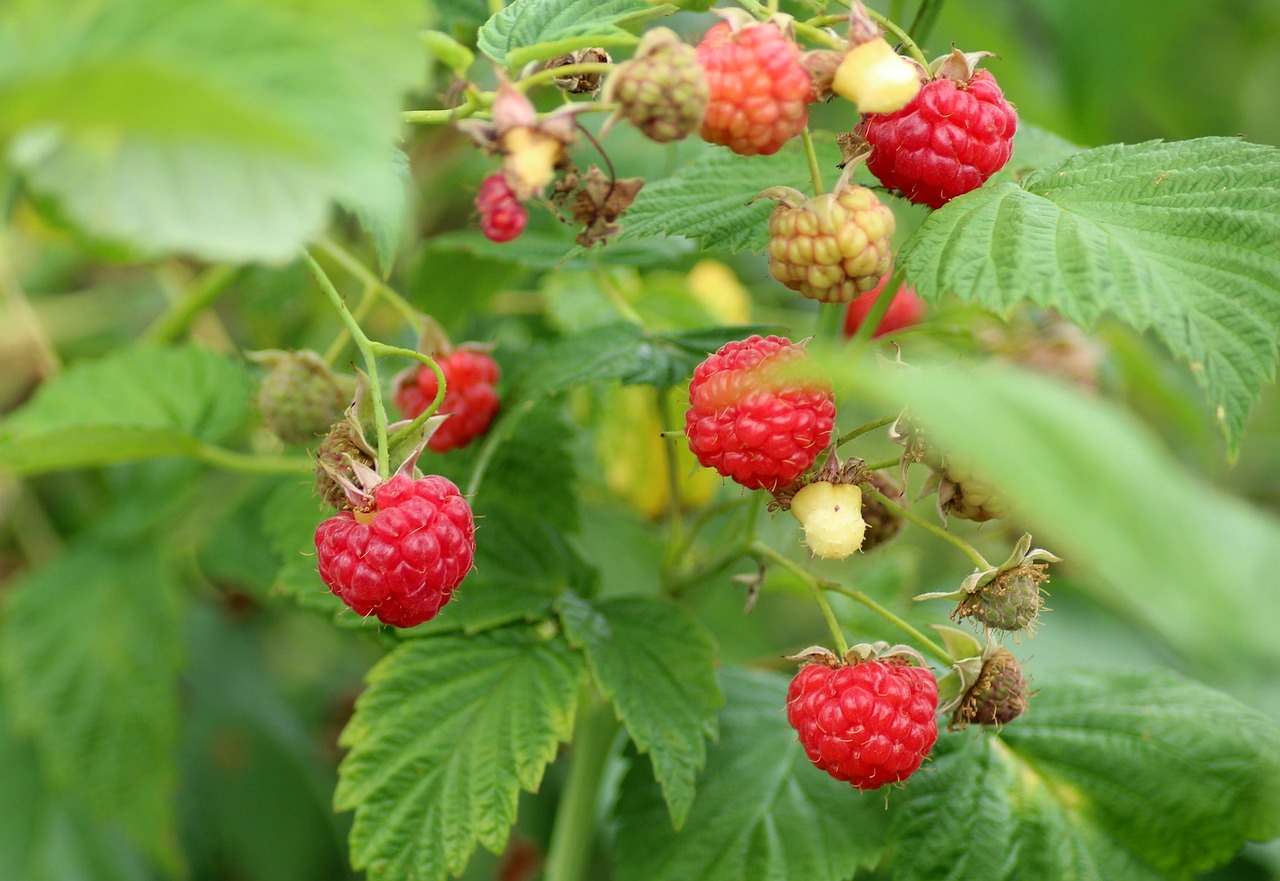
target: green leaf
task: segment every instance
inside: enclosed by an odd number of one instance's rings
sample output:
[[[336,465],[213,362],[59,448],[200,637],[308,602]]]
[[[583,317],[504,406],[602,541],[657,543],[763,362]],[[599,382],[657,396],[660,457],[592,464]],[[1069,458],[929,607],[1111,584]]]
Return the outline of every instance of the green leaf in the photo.
[[[150,252],[182,251],[218,261],[286,261],[326,224],[332,199],[360,205],[369,193],[383,193],[393,172],[385,159],[399,132],[400,95],[420,78],[420,48],[415,37],[421,9],[410,0],[354,5],[336,2],[201,0],[15,3],[0,26],[18,35],[0,70],[0,137],[9,136],[9,159],[40,193],[56,197],[70,216],[92,233]]]
[[[1015,517],[1035,532],[1036,542],[1090,572],[1109,588],[1098,598],[1142,625],[1155,629],[1172,647],[1236,680],[1280,663],[1280,619],[1272,589],[1280,563],[1280,523],[1191,475],[1147,430],[1115,406],[1044,377],[994,364],[959,370],[952,364],[907,371],[851,362],[837,368],[848,388],[886,408],[907,407],[945,449],[963,458],[1015,504]]]
[[[503,849],[516,814],[518,793],[536,789],[560,742],[568,739],[585,670],[582,660],[559,638],[547,639],[531,628],[511,628],[473,636],[444,636],[409,641],[396,648],[371,670],[365,690],[340,741],[349,751],[341,765],[335,807],[356,812],[350,838],[353,865],[373,878],[443,879],[461,873],[479,843],[497,854]]]
[[[673,826],[679,830],[693,802],[695,779],[705,763],[707,739],[718,735],[716,710],[724,701],[715,677],[716,649],[712,637],[696,618],[674,603],[643,597],[609,599],[593,605],[570,593],[560,600],[560,613],[570,642],[584,650],[594,678],[603,695],[613,702],[639,752],[650,754],[656,781],[661,785]]]
[[[478,48],[494,61],[511,69],[535,60],[548,58],[579,48],[594,46],[604,47],[635,44],[638,38],[618,26],[666,14],[670,11],[645,0],[515,0],[481,27],[477,37]]]
[[[788,679],[777,675],[728,669],[720,676],[727,702],[720,715],[720,741],[709,749],[706,769],[699,779],[697,796],[681,833],[672,831],[664,798],[647,770],[634,764],[623,782],[616,810],[619,821],[615,863],[620,881],[738,881],[765,877],[777,881],[845,881],[860,867],[875,864],[883,847],[888,815],[881,794],[862,794],[811,766],[783,714]]]
[[[767,199],[751,202],[761,191],[780,184],[812,193],[812,184],[806,156],[799,142],[792,142],[772,156],[742,157],[724,148],[708,146],[700,156],[666,177],[646,185],[624,217],[621,240],[659,236],[682,236],[698,240],[704,250],[762,251],[769,241],[768,219],[776,203]],[[838,173],[839,152],[832,138],[815,139],[820,167]]]
[[[1248,839],[1268,839],[1280,830],[1280,732],[1271,720],[1204,686],[1162,673],[1078,673],[1059,681],[1041,682],[1027,714],[1005,727],[999,738],[975,732],[944,738],[933,761],[910,782],[895,827],[895,878],[999,881],[1018,878],[1129,879],[1189,878],[1233,856]]]
[[[1055,167],[1045,168],[1020,182],[987,186],[958,198],[930,216],[899,254],[899,266],[925,299],[935,300],[948,292],[989,308],[1006,311],[1026,300],[1055,309],[1074,322],[1088,326],[1107,313],[1140,330],[1150,329],[1178,356],[1186,360],[1209,396],[1234,456],[1261,386],[1274,376],[1280,335],[1280,150],[1227,138],[1109,146],[1076,153]]]
[[[167,349],[138,347],[121,349],[98,361],[78,363],[58,378],[42,386],[34,398],[0,425],[0,469],[20,473],[32,473],[151,457],[198,454],[204,443],[222,439],[241,424],[249,405],[249,382],[241,365],[206,350],[192,347]]]
[[[172,797],[176,782],[174,751],[178,734],[177,672],[183,656],[180,632],[182,609],[172,567],[156,544],[127,545],[86,540],[16,581],[5,595],[0,661],[16,729],[33,737],[52,782],[61,789],[74,791],[95,814],[118,822],[137,844],[171,867],[179,862]]]
[[[349,198],[344,202],[356,215],[363,229],[373,242],[380,270],[385,279],[393,268],[402,242],[409,217],[409,190],[411,179],[408,157],[400,148],[392,148],[390,162],[392,173],[378,180],[379,187],[361,193],[358,197]]]
[[[488,259],[519,264],[534,269],[592,269],[600,265],[632,264],[647,265],[670,261],[697,250],[695,243],[681,239],[652,238],[643,240],[611,241],[606,248],[581,249],[568,234],[555,234],[530,230],[512,242],[498,243],[492,242],[476,231],[448,233],[432,237],[426,244],[426,253],[462,251]]]

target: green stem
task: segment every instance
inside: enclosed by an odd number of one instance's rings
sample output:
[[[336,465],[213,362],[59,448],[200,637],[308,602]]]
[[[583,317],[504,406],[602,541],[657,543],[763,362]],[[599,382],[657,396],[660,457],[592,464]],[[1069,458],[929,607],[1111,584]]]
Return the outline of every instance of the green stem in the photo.
[[[324,354],[323,359],[327,365],[333,366],[351,339],[350,333],[344,324]],[[360,300],[352,311],[353,316],[357,322],[361,321],[365,318],[377,299],[378,293],[377,286],[366,284],[362,291]]]
[[[897,510],[907,520],[958,548],[982,571],[992,568],[991,564],[971,545],[961,538],[924,518],[875,489],[866,489],[865,493],[885,505]]]
[[[306,456],[294,455],[262,455],[234,451],[203,442],[195,451],[195,458],[204,463],[227,470],[255,474],[291,474],[310,473],[314,471],[314,462]]]
[[[861,591],[853,590],[840,585],[828,584],[824,588],[850,598],[870,609],[911,636],[914,640],[922,645],[936,658],[948,666],[952,665],[955,661],[944,648],[936,643],[915,627]]]
[[[520,90],[525,91],[535,86],[551,82],[557,78],[567,76],[599,74],[604,75],[615,69],[616,65],[604,62],[580,62],[552,68],[544,68],[514,83]]]
[[[838,442],[837,446],[841,446],[850,441],[877,429],[891,424],[897,419],[897,415],[890,415],[867,422],[841,435]]]
[[[508,439],[525,415],[533,409],[535,399],[527,399],[511,411],[507,413],[497,426],[487,434],[478,455],[470,477],[462,494],[469,497],[475,495],[498,448]]]
[[[675,442],[665,440],[662,444],[664,461],[664,467],[668,488],[667,523],[667,550],[662,563],[663,582],[667,581],[666,574],[670,572],[676,561],[676,555],[682,552],[684,546],[684,529],[682,489]],[[658,417],[662,425],[672,424],[672,416],[669,388],[656,388],[655,392]]]
[[[929,33],[937,19],[943,4],[943,0],[923,0],[908,30],[914,39],[922,43],[927,41]]]
[[[187,296],[156,319],[143,334],[145,340],[155,343],[165,343],[174,341],[187,331],[198,316],[229,288],[241,272],[244,267],[222,264],[212,267],[199,277],[191,287]]]
[[[587,877],[596,837],[596,811],[603,774],[608,762],[619,723],[610,704],[599,697],[589,688],[585,688],[580,700],[573,738],[570,770],[557,809],[543,876],[544,881],[584,881]]]
[[[870,462],[866,463],[865,468],[870,471],[876,471],[900,465],[901,461],[901,456],[898,456],[874,462]]]
[[[828,346],[835,344],[841,339],[846,305],[839,303],[822,303],[819,308],[818,319],[814,337],[821,343]]]
[[[903,282],[896,270],[886,282],[849,342],[851,347],[860,347],[870,342],[892,303],[897,291]]]
[[[822,176],[815,148],[810,130],[807,125],[801,133],[801,138],[805,151],[809,167],[810,174],[815,196],[825,192]]]
[[[315,244],[326,254],[350,274],[365,285],[374,287],[380,295],[399,311],[416,332],[421,332],[421,317],[418,311],[396,291],[352,254],[327,237],[321,237]]]
[[[893,20],[871,9],[866,9],[868,16],[878,23],[906,48],[908,54],[926,70],[930,69],[929,64],[925,56],[914,39]]]
[[[347,307],[343,299],[321,266],[310,253],[304,250],[303,257],[318,282],[321,289],[351,334],[352,339],[360,352],[369,378],[370,392],[374,414],[378,474],[385,479],[390,476],[388,452],[387,419],[377,367],[377,360],[372,348],[372,343]]]
[[[392,346],[378,342],[373,342],[370,347],[376,355],[405,357],[416,360],[430,368],[435,374],[437,382],[437,391],[430,405],[409,423],[396,431],[389,439],[389,444],[393,446],[413,434],[430,418],[435,414],[443,401],[447,390],[447,380],[440,366],[434,358],[424,353],[396,346]]]
[[[848,646],[835,615],[823,592],[824,587],[829,587],[826,583],[819,580],[797,563],[761,541],[755,541],[748,548],[749,553],[760,559],[769,561],[786,569],[798,577],[811,589],[833,638],[837,654],[842,657],[848,651]]]

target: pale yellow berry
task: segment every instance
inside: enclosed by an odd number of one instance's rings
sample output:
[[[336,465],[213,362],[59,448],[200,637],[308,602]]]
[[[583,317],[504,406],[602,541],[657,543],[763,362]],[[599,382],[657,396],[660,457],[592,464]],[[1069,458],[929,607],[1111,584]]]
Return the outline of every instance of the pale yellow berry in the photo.
[[[814,555],[826,559],[843,559],[856,551],[862,546],[867,525],[862,516],[862,491],[855,484],[834,484],[820,480],[804,487],[792,498],[790,510],[803,527],[807,546]]]
[[[918,68],[908,60],[896,53],[886,40],[879,38],[851,48],[837,69],[831,88],[833,92],[855,103],[861,113],[892,113],[905,107],[919,92],[922,84]]]

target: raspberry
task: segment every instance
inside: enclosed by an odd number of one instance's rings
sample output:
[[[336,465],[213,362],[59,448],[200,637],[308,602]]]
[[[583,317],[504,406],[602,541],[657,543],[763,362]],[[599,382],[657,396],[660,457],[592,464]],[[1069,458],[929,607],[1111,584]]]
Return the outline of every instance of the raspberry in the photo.
[[[975,476],[948,456],[944,468],[938,476],[938,510],[943,519],[949,516],[976,522],[1007,518],[1011,512],[1008,504],[989,483]]]
[[[800,372],[810,362],[806,351],[783,337],[754,335],[745,340],[729,342],[696,367],[689,388],[690,405],[685,418],[685,431],[690,448],[700,462],[750,489],[774,489],[788,484],[810,467],[827,444],[834,424],[835,408],[830,382]]]
[[[494,387],[501,373],[495,360],[485,352],[466,348],[460,348],[447,355],[438,355],[436,360],[446,380],[446,393],[437,413],[450,415],[427,442],[433,452],[441,453],[465,446],[488,429],[501,405]],[[398,382],[394,400],[406,418],[414,418],[423,412],[435,398],[438,388],[438,380],[434,371],[425,365],[403,375]]]
[[[829,303],[849,302],[862,292],[872,289],[892,267],[890,240],[895,228],[894,214],[868,188],[856,185],[845,187],[835,194],[827,193],[810,199],[789,188],[773,188],[761,194],[780,199],[770,218],[769,269],[774,278],[806,298]]]
[[[925,315],[925,307],[912,287],[903,284],[898,290],[873,334],[877,337],[920,323]],[[845,338],[851,338],[862,324],[873,307],[889,279],[886,274],[874,288],[865,292],[850,302],[845,315],[843,329]]]
[[[495,242],[506,242],[517,238],[524,230],[528,220],[528,211],[518,199],[502,174],[494,173],[484,180],[475,198],[475,205],[481,216],[481,229],[485,236]]]
[[[255,354],[254,359],[270,368],[259,389],[258,406],[267,428],[286,444],[308,444],[327,431],[341,416],[351,397],[351,389],[345,389],[321,357],[310,351],[283,352],[274,350]]]
[[[973,70],[974,59],[959,53],[963,63],[956,62],[927,83],[907,106],[891,114],[866,114],[858,130],[873,147],[866,166],[887,188],[901,192],[909,201],[937,208],[954,198],[977,188],[1010,159],[1018,115],[1005,98],[994,77],[986,70]]]
[[[348,606],[363,617],[373,613],[381,622],[398,627],[411,627],[434,618],[472,568],[475,548],[473,516],[469,505],[452,482],[438,475],[415,480],[402,473],[377,486],[373,493],[374,502],[371,511],[343,511],[321,523],[315,533],[319,573],[326,586]]]
[[[603,101],[619,103],[618,116],[625,118],[650,139],[662,143],[683,139],[699,128],[707,106],[709,89],[695,49],[683,43],[674,32],[666,28],[655,28],[645,34],[632,60],[621,65],[607,81]]]
[[[791,499],[790,510],[804,528],[806,545],[815,556],[826,559],[844,559],[862,547],[867,525],[862,516],[862,491],[856,484],[816,481],[800,489]]]
[[[907,779],[916,771],[935,743],[938,733],[935,715],[938,704],[938,684],[928,669],[895,660],[869,660],[849,666],[814,664],[802,668],[791,682],[787,700],[787,716],[810,760],[837,780],[848,782],[860,790],[870,790]]]
[[[1048,579],[1047,566],[1043,563],[1025,563],[1019,567],[1001,572],[995,578],[963,597],[951,616],[957,619],[971,618],[990,628],[1007,631],[1028,630],[1043,607],[1041,584]]]
[[[709,143],[727,146],[736,153],[747,156],[773,154],[805,128],[808,117],[808,106],[815,98],[812,80],[803,63],[801,50],[776,24],[769,22],[746,24],[735,30],[729,22],[721,22],[710,28],[697,48],[697,55],[708,82],[710,99],[700,130],[701,137]]]
[[[964,695],[950,720],[949,729],[963,728],[970,724],[976,724],[1000,727],[1026,712],[1029,697],[1027,680],[1018,662],[1011,652],[1001,646],[984,660],[977,680]]]

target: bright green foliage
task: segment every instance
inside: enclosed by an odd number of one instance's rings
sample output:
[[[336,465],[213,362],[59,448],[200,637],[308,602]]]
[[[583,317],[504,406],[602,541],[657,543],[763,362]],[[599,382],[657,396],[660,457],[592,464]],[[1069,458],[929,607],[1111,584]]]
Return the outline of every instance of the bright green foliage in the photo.
[[[990,364],[959,372],[949,365],[928,369],[884,372],[860,363],[839,374],[870,399],[907,406],[943,448],[962,456],[1016,504],[1015,516],[1055,553],[1090,567],[1111,589],[1109,603],[1117,598],[1181,650],[1239,679],[1249,677],[1251,666],[1240,664],[1244,654],[1268,669],[1280,661],[1275,634],[1280,631],[1280,614],[1270,592],[1280,565],[1280,524],[1193,477],[1133,419],[1109,404],[1042,377]]]
[[[1184,360],[1208,392],[1233,452],[1237,450],[1250,411],[1264,383],[1274,375],[1280,341],[1280,213],[1280,150],[1233,139],[1203,138],[1198,140],[1109,146],[1077,153],[1056,167],[1044,168],[1020,182],[983,187],[952,202],[930,216],[899,254],[899,267],[926,300],[948,293],[1001,312],[1027,300],[1055,309],[1077,324],[1088,325],[1107,313],[1138,329],[1150,329]]]
[[[514,821],[519,791],[536,789],[560,742],[569,736],[586,665],[561,639],[531,628],[517,627],[471,636],[445,636],[402,643],[374,667],[341,742],[349,751],[341,766],[335,804],[338,809],[356,811],[351,837],[352,860],[373,879],[442,879],[461,872],[478,844],[500,853]]]
[[[16,32],[16,49],[0,65],[0,134],[10,136],[9,157],[38,191],[54,196],[72,219],[100,237],[125,242],[147,253],[188,252],[214,260],[286,260],[326,223],[332,199],[363,208],[395,184],[390,151],[398,132],[399,94],[415,82],[420,62],[414,31],[421,12],[411,0],[367,4],[271,2],[253,4],[223,0],[98,0],[88,3],[25,3],[7,12],[0,29]]]
[[[672,830],[664,798],[644,765],[634,764],[624,781],[616,811],[620,823],[616,851],[616,870],[621,881],[734,881],[767,877],[779,881],[844,881],[860,866],[874,865],[884,845],[887,817],[881,795],[863,794],[817,770],[807,759],[783,713],[788,679],[777,675],[728,669],[720,676],[727,703],[720,713],[720,741],[709,749],[706,769],[699,778],[697,796],[680,833]]]
[[[543,60],[580,48],[595,46],[633,45],[637,38],[619,25],[639,22],[666,12],[645,0],[515,0],[481,27],[477,36],[478,48],[492,60],[510,69],[516,69],[533,60]]]
[[[87,538],[17,581],[6,591],[0,635],[0,658],[15,729],[34,738],[46,774],[60,788],[73,790],[96,815],[115,821],[155,858],[173,868],[179,861],[172,797],[176,782],[173,752],[178,736],[177,672],[182,659],[182,606],[176,577],[163,547]]]
[[[1043,682],[1026,715],[1007,726],[999,737],[974,731],[941,741],[937,758],[911,781],[895,821],[894,877],[906,881],[944,877],[962,881],[1040,878],[1106,879],[1187,879],[1233,855],[1247,839],[1273,837],[1280,828],[1280,735],[1269,720],[1217,692],[1166,673],[1076,674],[1064,680]]]
[[[672,603],[646,597],[617,598],[591,604],[569,593],[560,600],[559,609],[570,642],[584,650],[596,685],[614,704],[638,750],[649,755],[670,812],[672,825],[680,829],[694,799],[694,781],[704,764],[706,739],[718,736],[716,709],[724,702],[715,675],[715,646],[705,627],[687,611]]]
[[[153,457],[197,455],[205,442],[220,440],[242,423],[248,406],[249,385],[245,366],[199,348],[176,348],[125,347],[96,362],[81,362],[56,380],[42,386],[35,398],[11,418],[0,424],[0,468],[23,474]]]

